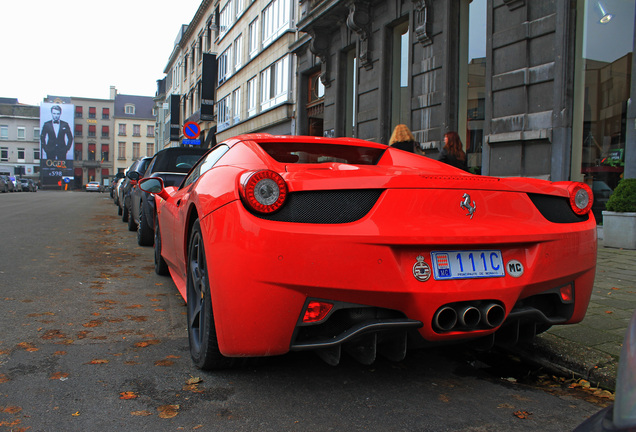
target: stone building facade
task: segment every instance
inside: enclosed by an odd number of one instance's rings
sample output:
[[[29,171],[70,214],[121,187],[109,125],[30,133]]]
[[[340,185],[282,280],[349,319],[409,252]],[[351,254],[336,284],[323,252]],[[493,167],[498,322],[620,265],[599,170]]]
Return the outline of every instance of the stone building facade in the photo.
[[[500,176],[527,176],[555,180],[600,181],[614,188],[621,177],[636,177],[636,108],[628,103],[636,94],[634,56],[635,2],[576,0],[401,0],[390,2],[382,0],[301,0],[297,25],[302,35],[291,48],[298,56],[298,77],[297,134],[348,136],[387,143],[393,128],[402,122],[411,128],[427,156],[436,158],[447,131],[458,131],[465,145],[471,172]]]

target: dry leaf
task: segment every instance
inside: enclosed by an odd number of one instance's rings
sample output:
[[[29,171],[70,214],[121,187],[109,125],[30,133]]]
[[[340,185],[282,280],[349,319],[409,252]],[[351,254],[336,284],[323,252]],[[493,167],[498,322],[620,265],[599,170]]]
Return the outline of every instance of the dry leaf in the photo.
[[[203,380],[199,377],[192,377],[186,381],[186,384],[191,385],[201,383]]]
[[[105,364],[109,363],[109,361],[105,359],[94,359],[89,362],[85,364],[94,364],[92,365],[101,364]]]
[[[177,416],[178,414],[179,405],[164,405],[157,408],[157,409],[159,413],[159,417],[164,419],[173,418]]]
[[[137,398],[138,396],[135,392],[129,391],[125,392],[121,392],[120,395],[120,399],[124,400],[128,400]]]
[[[51,375],[49,379],[54,380],[61,380],[66,378],[70,375],[68,373],[58,372],[57,372],[52,375]]]
[[[155,361],[155,366],[170,366],[174,365],[174,362],[171,360],[165,359],[163,360]]]
[[[151,340],[139,342],[135,343],[134,347],[142,348],[157,344],[161,343],[160,342],[159,340],[153,339],[155,340]]]
[[[136,416],[149,416],[153,414],[151,412],[146,410],[141,410],[143,411],[133,411],[132,410],[131,415]]]
[[[525,419],[530,418],[528,417],[532,415],[532,413],[525,411],[517,411],[513,413],[513,415],[521,419]]]

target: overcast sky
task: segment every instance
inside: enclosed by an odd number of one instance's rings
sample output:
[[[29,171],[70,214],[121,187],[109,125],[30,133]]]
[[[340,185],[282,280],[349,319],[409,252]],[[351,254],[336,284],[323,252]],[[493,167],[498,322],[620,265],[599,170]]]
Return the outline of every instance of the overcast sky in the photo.
[[[18,0],[14,1],[2,0],[0,7],[0,54],[0,97],[18,98],[20,103],[39,105],[47,95],[68,96],[108,99],[110,86],[115,86],[120,94],[155,96],[156,81],[164,77],[163,72],[173,48],[181,24],[190,24],[202,0],[114,0],[99,2],[83,0]]]

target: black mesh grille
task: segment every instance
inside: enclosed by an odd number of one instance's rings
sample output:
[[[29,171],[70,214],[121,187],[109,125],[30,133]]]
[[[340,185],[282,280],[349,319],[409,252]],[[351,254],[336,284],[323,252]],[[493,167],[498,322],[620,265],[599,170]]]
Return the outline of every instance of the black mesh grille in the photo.
[[[273,214],[263,214],[253,213],[258,217],[269,220],[287,222],[323,224],[339,224],[353,222],[365,216],[375,204],[383,190],[367,189],[365,190],[338,190],[293,192],[288,195],[286,203],[280,210]]]
[[[574,223],[587,221],[589,217],[588,215],[577,215],[571,208],[568,198],[539,194],[532,194],[528,193],[529,197],[540,212],[548,221],[555,223]]]

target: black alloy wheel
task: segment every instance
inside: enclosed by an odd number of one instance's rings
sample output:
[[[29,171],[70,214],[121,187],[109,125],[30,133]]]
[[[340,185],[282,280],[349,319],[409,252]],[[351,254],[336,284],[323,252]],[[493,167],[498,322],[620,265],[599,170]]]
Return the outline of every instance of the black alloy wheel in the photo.
[[[209,282],[209,271],[206,260],[205,251],[199,220],[196,220],[193,226],[188,248],[187,269],[187,316],[190,351],[192,360],[196,367],[205,370],[228,368],[234,365],[235,359],[222,356],[219,349],[215,327]]]
[[[129,216],[129,211],[126,205],[125,204],[125,199],[124,202],[122,206],[120,206],[120,210],[122,211],[121,215],[122,217],[122,221],[124,222],[128,222]]]
[[[169,270],[166,262],[161,255],[161,236],[159,226],[158,219],[155,219],[154,244],[154,263],[155,273],[162,276],[166,276],[169,275]]]

